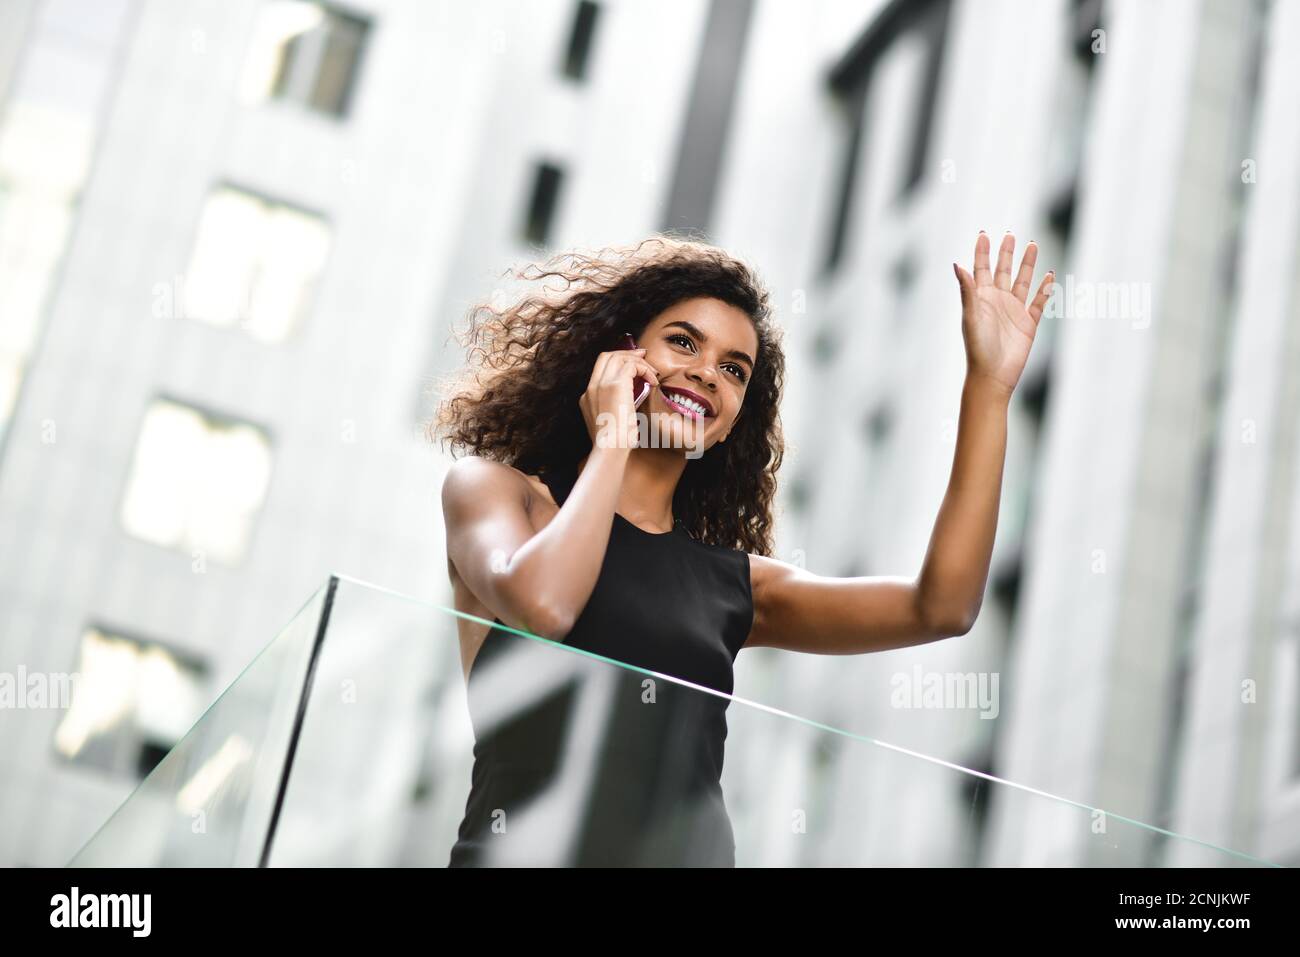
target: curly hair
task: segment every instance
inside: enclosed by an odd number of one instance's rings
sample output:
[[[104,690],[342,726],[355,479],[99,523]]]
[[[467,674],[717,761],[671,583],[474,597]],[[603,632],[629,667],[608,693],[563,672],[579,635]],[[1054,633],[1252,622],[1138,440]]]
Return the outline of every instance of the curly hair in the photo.
[[[784,377],[782,332],[772,319],[768,293],[750,266],[713,245],[658,232],[634,245],[607,247],[590,254],[571,250],[513,271],[516,278],[535,282],[558,276],[564,287],[532,290],[504,309],[482,301],[468,309],[468,327],[456,335],[467,351],[467,366],[440,385],[443,397],[425,431],[429,440],[451,445],[452,455],[469,452],[539,476],[574,468],[593,445],[578,402],[586,388],[598,353],[619,348],[623,331],[639,335],[656,316],[680,301],[701,297],[715,298],[742,310],[754,323],[759,347],[740,416],[725,443],[716,443],[699,458],[689,459],[674,495],[673,510],[689,535],[698,541],[770,556],[773,548],[772,507],[785,444],[778,412]]]

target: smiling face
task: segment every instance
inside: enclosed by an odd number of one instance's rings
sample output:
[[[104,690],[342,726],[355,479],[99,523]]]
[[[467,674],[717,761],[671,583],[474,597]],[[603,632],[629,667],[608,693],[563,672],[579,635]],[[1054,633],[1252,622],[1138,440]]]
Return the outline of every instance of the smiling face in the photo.
[[[636,345],[646,349],[645,360],[658,372],[659,384],[639,411],[660,416],[660,426],[670,440],[680,440],[679,445],[710,447],[727,437],[740,413],[745,393],[757,359],[758,337],[752,319],[743,311],[718,299],[701,297],[678,302],[654,318],[641,333]]]

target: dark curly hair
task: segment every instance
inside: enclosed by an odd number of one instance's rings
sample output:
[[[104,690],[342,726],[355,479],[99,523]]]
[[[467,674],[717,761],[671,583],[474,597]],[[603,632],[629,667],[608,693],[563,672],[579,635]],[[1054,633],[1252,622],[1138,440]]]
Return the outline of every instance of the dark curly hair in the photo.
[[[779,411],[785,369],[781,330],[772,320],[769,295],[750,266],[713,245],[658,232],[633,246],[607,247],[592,253],[569,251],[513,271],[514,277],[535,282],[556,276],[565,282],[559,290],[542,286],[503,309],[482,301],[469,308],[467,328],[456,335],[467,351],[467,366],[440,386],[443,397],[426,430],[429,440],[451,445],[452,453],[468,452],[538,475],[574,468],[593,446],[578,400],[585,391],[598,353],[619,348],[623,331],[639,335],[654,317],[678,302],[699,297],[713,297],[746,312],[757,330],[758,352],[740,416],[725,443],[716,443],[699,458],[689,459],[674,496],[673,511],[691,537],[699,541],[771,556],[775,479],[785,451]]]

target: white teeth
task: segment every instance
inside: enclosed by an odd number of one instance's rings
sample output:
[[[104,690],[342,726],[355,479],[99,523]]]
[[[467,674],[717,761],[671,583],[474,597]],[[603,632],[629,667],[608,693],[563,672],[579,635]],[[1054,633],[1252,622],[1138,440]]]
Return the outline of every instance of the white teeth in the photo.
[[[669,393],[671,400],[676,404],[694,411],[703,416],[708,414],[706,409],[702,404],[679,393]]]

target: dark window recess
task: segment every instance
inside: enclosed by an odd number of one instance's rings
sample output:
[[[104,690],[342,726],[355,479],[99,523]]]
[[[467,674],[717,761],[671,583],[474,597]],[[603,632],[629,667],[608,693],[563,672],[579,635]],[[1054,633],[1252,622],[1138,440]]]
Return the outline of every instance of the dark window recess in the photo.
[[[951,0],[921,0],[917,2],[891,0],[831,70],[828,82],[832,93],[841,102],[847,128],[841,160],[832,224],[823,271],[832,272],[841,262],[848,243],[851,211],[858,186],[858,160],[868,120],[867,111],[868,93],[875,69],[882,56],[902,36],[919,35],[924,39],[926,50],[913,126],[907,145],[901,193],[907,194],[924,179],[948,28]]]
[[[928,161],[934,114],[939,85],[941,65],[947,28],[950,3],[945,0],[931,4],[921,17],[916,29],[924,36],[926,51],[921,83],[920,98],[915,112],[907,170],[900,192],[909,193],[921,182]]]
[[[1090,70],[1095,65],[1096,55],[1091,48],[1094,42],[1093,32],[1100,28],[1102,0],[1073,0],[1071,17],[1073,22],[1073,54],[1086,64]]]
[[[967,866],[977,865],[984,857],[984,846],[988,831],[988,822],[993,798],[990,781],[975,775],[960,775],[959,789],[963,804],[967,809],[967,832],[970,841]],[[992,776],[995,772],[991,747],[967,762],[966,767]]]
[[[525,241],[539,245],[546,245],[551,229],[563,177],[563,170],[556,165],[546,162],[538,163],[534,179],[533,187],[523,234]]]
[[[1047,211],[1048,225],[1061,241],[1063,245],[1072,236],[1077,198],[1077,190],[1073,180],[1055,196],[1051,201]]]
[[[563,75],[575,80],[583,80],[586,76],[594,32],[599,10],[598,5],[590,0],[581,0],[575,7],[573,22],[562,68]]]
[[[804,510],[808,505],[811,497],[808,482],[802,475],[796,475],[790,483],[788,495],[791,506],[797,510]]]
[[[824,267],[827,272],[833,271],[842,260],[849,226],[849,215],[854,203],[857,187],[857,163],[865,122],[865,87],[861,87],[851,96],[842,101],[841,108],[846,117],[848,129],[837,186],[837,200],[832,211],[833,221]]]
[[[1042,373],[1034,376],[1022,383],[1019,392],[1021,405],[1031,417],[1036,430],[1041,430],[1046,410],[1051,381],[1050,366],[1045,366]]]
[[[1003,609],[1008,619],[1012,618],[1017,608],[1023,579],[1023,556],[1021,552],[1017,552],[1012,559],[1000,567],[992,583],[992,594],[994,598]]]
[[[826,365],[832,362],[837,354],[838,337],[829,323],[823,323],[817,330],[812,340],[812,354],[816,362],[820,365]]]
[[[911,252],[900,257],[895,263],[892,269],[892,275],[895,288],[900,295],[907,293],[913,286],[917,271],[916,257]]]
[[[171,749],[172,745],[165,742],[146,740],[141,743],[136,764],[136,776],[142,780],[150,774]]]
[[[331,27],[326,38],[310,103],[314,109],[346,116],[349,108],[362,48],[368,28],[366,22],[357,18],[339,14],[331,14]]]
[[[864,424],[868,439],[874,444],[881,444],[887,439],[892,431],[894,422],[893,408],[887,403],[880,403],[867,417]]]

